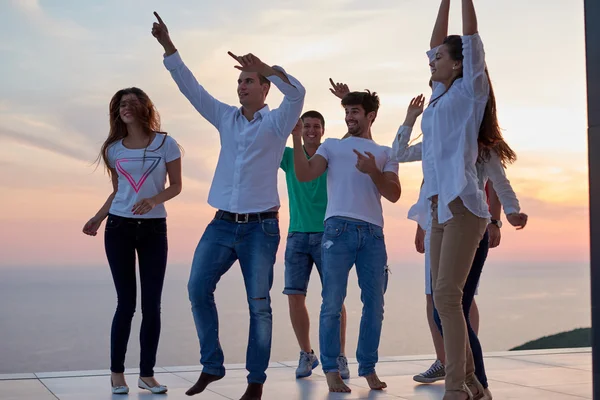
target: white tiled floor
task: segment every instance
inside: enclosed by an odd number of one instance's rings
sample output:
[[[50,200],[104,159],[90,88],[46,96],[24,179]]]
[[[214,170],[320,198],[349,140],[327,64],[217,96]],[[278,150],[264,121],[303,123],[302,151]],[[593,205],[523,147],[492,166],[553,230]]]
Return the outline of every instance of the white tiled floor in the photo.
[[[568,349],[548,351],[506,352],[490,354],[486,357],[486,366],[490,387],[496,399],[506,400],[537,399],[551,400],[562,399],[592,399],[591,349]],[[378,375],[389,385],[386,390],[379,392],[369,390],[364,379],[357,377],[357,367],[355,360],[351,360],[350,369],[352,377],[348,382],[353,392],[349,394],[329,394],[321,368],[317,368],[311,377],[299,381],[294,378],[295,362],[274,362],[270,364],[267,383],[264,388],[263,400],[382,399],[397,399],[428,400],[441,399],[443,394],[443,383],[431,385],[417,385],[412,379],[413,375],[428,368],[432,361],[430,357],[424,356],[384,357],[377,366]],[[156,379],[169,387],[168,395],[154,395],[137,388],[137,370],[127,370],[127,379],[131,389],[129,396],[110,395],[109,371],[104,370],[49,373],[0,375],[0,398],[4,400],[62,400],[149,399],[190,399],[184,393],[198,377],[201,366],[156,368]],[[227,377],[210,385],[208,390],[194,398],[205,400],[239,399],[246,388],[246,372],[243,365],[228,365]]]

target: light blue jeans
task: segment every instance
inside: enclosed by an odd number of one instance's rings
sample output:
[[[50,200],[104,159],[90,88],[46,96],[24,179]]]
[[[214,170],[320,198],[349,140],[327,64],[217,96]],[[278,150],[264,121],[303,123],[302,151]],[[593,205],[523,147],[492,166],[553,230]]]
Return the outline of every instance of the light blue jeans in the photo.
[[[340,319],[342,306],[346,297],[349,272],[354,264],[356,268],[363,306],[357,350],[356,354],[359,365],[359,376],[366,376],[375,372],[375,366],[378,360],[378,354],[384,311],[384,294],[387,288],[388,275],[387,256],[382,227],[365,222],[335,217],[326,220],[322,243],[322,262],[323,284],[322,294],[323,302],[321,307],[319,336],[321,359],[324,372],[338,372],[337,359],[340,353]]]
[[[250,315],[249,339],[247,348],[246,367],[249,373],[247,378],[249,383],[264,383],[270,358],[272,334],[272,314],[270,292],[273,281],[273,268],[280,239],[278,219],[270,219],[259,222],[237,223],[218,219],[214,219],[207,227],[195,251],[188,288],[192,311],[200,344],[201,364],[205,373],[221,376],[225,376],[224,357],[219,340],[219,329],[218,316],[214,298],[216,286],[222,275],[226,273],[235,261],[239,260],[245,284]]]

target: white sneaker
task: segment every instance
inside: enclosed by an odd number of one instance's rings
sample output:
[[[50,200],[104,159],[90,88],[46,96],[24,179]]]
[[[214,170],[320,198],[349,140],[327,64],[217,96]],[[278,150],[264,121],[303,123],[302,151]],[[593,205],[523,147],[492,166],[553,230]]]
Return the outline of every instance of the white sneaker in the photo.
[[[340,355],[337,359],[338,370],[342,379],[348,379],[350,378],[350,374],[348,366],[348,362],[347,358],[343,355]]]
[[[312,350],[311,353],[307,353],[301,350],[300,355],[299,364],[296,373],[296,378],[302,378],[310,376],[312,374],[312,370],[318,366],[319,362],[317,357]]]

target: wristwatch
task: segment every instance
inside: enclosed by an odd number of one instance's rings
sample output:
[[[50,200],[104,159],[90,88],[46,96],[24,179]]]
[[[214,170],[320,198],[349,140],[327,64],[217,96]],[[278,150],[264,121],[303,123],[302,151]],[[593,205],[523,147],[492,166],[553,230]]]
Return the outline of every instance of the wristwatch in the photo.
[[[502,226],[502,221],[493,219],[491,219],[491,224],[495,225],[499,228],[503,227]]]

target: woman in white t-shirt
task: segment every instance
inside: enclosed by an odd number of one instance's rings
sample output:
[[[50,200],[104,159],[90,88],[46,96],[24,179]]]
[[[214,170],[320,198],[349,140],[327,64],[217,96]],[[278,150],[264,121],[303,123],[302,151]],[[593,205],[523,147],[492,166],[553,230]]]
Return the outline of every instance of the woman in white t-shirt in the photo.
[[[141,286],[142,322],[140,334],[140,375],[137,386],[155,393],[166,393],[167,387],[155,381],[153,369],[155,365],[161,325],[160,318],[161,296],[166,268],[168,247],[165,202],[178,195],[182,190],[181,153],[177,142],[165,133],[160,132],[160,117],[149,97],[139,88],[129,88],[118,91],[111,100],[109,108],[110,116],[110,127],[109,136],[102,146],[99,158],[104,162],[112,181],[113,191],[99,211],[85,225],[82,232],[95,237],[103,220],[108,217],[105,230],[105,249],[116,289],[118,302],[111,329],[111,385],[113,394],[127,394],[129,390],[124,375],[126,350],[131,328],[131,323],[136,307],[136,252],[138,259]],[[168,175],[169,186],[165,188]]]
[[[444,341],[446,357],[445,400],[481,399],[484,395],[484,389],[474,374],[474,363],[467,336],[467,330],[462,308],[462,291],[471,267],[477,247],[483,236],[490,218],[485,194],[479,185],[476,164],[480,154],[480,144],[486,146],[494,143],[500,133],[495,112],[495,102],[487,73],[483,44],[478,34],[477,20],[472,0],[462,0],[463,36],[447,36],[450,0],[442,0],[432,38],[429,56],[433,89],[432,99],[423,114],[422,122],[423,142],[423,166],[424,184],[420,193],[429,203],[432,216],[430,246],[432,283],[435,305],[439,313],[444,329]],[[515,213],[506,217],[513,226],[525,226],[526,215]]]

